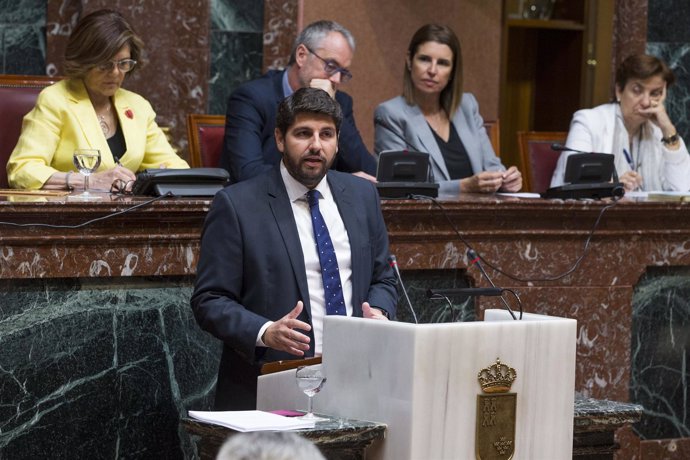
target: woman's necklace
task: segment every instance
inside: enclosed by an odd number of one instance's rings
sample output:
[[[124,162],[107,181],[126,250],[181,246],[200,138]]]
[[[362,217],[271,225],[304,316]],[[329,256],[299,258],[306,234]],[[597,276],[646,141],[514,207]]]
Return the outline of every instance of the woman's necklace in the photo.
[[[431,127],[439,136],[445,140],[447,140],[448,135],[447,120],[444,112],[441,110],[432,115],[425,115],[427,122]]]
[[[111,128],[106,119],[106,115],[105,115],[101,113],[97,113],[98,121],[99,119],[99,124],[103,132],[105,137],[108,138]],[[106,113],[109,118],[110,116],[111,106],[110,102],[107,106]]]

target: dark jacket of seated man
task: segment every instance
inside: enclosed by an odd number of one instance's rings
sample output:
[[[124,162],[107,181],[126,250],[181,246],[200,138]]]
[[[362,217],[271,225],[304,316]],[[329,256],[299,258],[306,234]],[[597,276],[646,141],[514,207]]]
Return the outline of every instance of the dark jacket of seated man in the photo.
[[[269,170],[280,161],[281,156],[276,147],[274,132],[277,107],[284,98],[282,83],[284,71],[270,71],[258,79],[245,83],[232,93],[228,100],[226,118],[225,136],[223,150],[219,166],[229,171],[232,182],[239,182],[253,177]],[[343,121],[340,131],[339,152],[332,169],[350,173],[362,171],[374,177],[376,173],[376,160],[369,152],[363,142],[354,120],[352,97],[338,90],[335,97],[343,110]]]

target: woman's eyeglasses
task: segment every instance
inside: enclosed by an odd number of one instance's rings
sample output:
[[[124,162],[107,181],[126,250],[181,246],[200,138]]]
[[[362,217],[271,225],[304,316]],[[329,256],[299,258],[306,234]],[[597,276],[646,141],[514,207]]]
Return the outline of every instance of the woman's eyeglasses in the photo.
[[[132,188],[135,181],[133,180],[126,181],[121,179],[117,179],[113,181],[111,186],[110,193],[120,195],[132,195]]]
[[[99,71],[107,73],[112,72],[116,66],[122,73],[127,73],[133,69],[137,63],[137,61],[132,59],[124,59],[117,61],[108,61],[98,65],[96,67]]]
[[[315,56],[324,63],[324,70],[329,77],[337,73],[341,75],[340,80],[344,83],[352,79],[353,76],[349,70],[339,66],[337,62],[331,59],[325,59],[321,57],[308,47],[305,46],[308,51]]]

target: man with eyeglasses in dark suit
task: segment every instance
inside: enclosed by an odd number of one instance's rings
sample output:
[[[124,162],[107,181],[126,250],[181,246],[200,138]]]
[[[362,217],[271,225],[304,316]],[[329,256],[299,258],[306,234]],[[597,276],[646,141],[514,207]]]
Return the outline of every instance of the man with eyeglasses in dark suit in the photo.
[[[261,77],[242,85],[230,96],[227,106],[224,146],[220,161],[220,167],[227,169],[233,182],[245,180],[270,170],[281,158],[274,139],[276,111],[280,102],[299,88],[310,87],[323,89],[338,101],[343,111],[343,124],[340,132],[339,153],[331,169],[352,173],[375,182],[376,161],[364,144],[355,123],[352,107],[352,98],[337,88],[349,80],[353,77],[348,69],[352,62],[355,46],[354,38],[350,32],[338,23],[324,20],[315,22],[307,26],[296,39],[287,68],[280,71],[272,70]]]

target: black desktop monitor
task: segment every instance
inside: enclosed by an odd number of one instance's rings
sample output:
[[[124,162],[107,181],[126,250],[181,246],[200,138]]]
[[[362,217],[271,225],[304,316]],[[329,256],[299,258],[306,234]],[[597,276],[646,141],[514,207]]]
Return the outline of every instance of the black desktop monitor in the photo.
[[[567,184],[604,183],[611,181],[613,176],[614,168],[614,155],[603,153],[577,153],[568,156],[566,165],[564,181]]]

